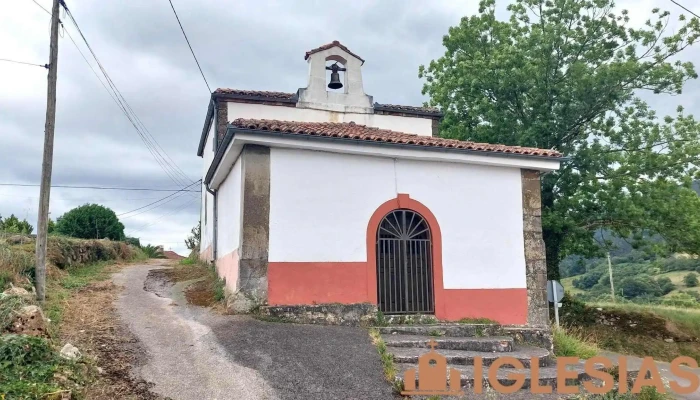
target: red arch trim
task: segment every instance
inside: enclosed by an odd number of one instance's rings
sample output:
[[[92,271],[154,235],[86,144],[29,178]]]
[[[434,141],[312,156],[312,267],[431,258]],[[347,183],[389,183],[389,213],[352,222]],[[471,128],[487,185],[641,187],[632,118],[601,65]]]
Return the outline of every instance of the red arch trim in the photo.
[[[387,214],[396,209],[408,209],[418,213],[424,218],[430,227],[433,251],[433,276],[435,316],[442,319],[445,315],[445,297],[443,281],[442,254],[442,237],[439,223],[430,209],[418,201],[410,198],[408,194],[398,194],[396,198],[386,201],[376,209],[369,221],[367,229],[367,289],[370,302],[377,304],[376,252],[376,239],[377,231],[382,220]]]

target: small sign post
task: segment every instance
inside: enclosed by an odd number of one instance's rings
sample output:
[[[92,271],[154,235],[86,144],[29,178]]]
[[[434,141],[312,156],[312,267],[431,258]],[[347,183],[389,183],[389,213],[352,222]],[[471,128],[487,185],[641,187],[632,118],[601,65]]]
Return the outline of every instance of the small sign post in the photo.
[[[557,281],[552,280],[547,282],[547,295],[548,301],[554,304],[554,309],[556,326],[559,327],[559,314],[558,309],[562,304],[558,302],[564,297],[564,289],[562,285]]]

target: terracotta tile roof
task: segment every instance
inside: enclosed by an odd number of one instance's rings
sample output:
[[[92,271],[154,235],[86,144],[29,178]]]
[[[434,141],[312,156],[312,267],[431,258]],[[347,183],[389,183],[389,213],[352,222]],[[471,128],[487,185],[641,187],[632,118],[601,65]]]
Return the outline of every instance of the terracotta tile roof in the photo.
[[[291,93],[268,91],[244,90],[225,88],[219,88],[214,91],[214,94],[242,96],[243,97],[253,97],[275,99],[291,99],[295,97],[297,93]]]
[[[315,53],[329,49],[336,46],[340,48],[361,61],[363,65],[364,63],[366,61],[356,54],[351,51],[337,40],[332,42],[313,49],[306,52],[304,59],[308,60],[309,56]]]
[[[427,107],[407,106],[403,105],[383,104],[375,103],[373,107],[377,110],[385,111],[406,112],[413,112],[441,115],[443,114],[438,108],[434,107]]]
[[[515,146],[510,146],[494,144],[479,143],[411,134],[370,127],[353,123],[320,123],[272,120],[242,119],[235,119],[230,126],[245,130],[265,130],[286,133],[293,135],[301,135],[350,139],[362,141],[369,141],[426,147],[450,148],[495,153],[499,153],[558,158],[562,157],[562,154],[554,150],[550,150]]]

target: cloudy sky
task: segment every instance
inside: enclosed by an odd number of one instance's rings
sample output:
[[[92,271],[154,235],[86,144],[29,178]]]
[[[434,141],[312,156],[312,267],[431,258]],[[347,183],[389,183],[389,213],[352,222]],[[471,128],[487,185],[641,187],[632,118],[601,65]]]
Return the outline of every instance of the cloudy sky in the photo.
[[[381,103],[419,105],[425,100],[420,92],[422,83],[417,76],[418,66],[442,55],[441,37],[462,17],[477,11],[478,1],[360,1],[356,2],[233,0],[173,0],[211,88],[225,87],[293,92],[306,84],[307,65],[303,59],[304,51],[337,39],[366,60],[363,70],[365,91]],[[85,36],[119,90],[156,141],[192,182],[201,178],[203,165],[195,153],[205,116],[209,94],[189,52],[167,0],[65,0]],[[153,158],[135,130],[90,69],[66,34],[59,39],[59,70],[53,184],[167,189],[180,188]],[[0,183],[38,184],[40,178],[46,98],[46,69],[0,61]],[[31,0],[4,0],[0,21],[0,58],[40,64],[48,63],[50,17]],[[143,243],[161,244],[185,255],[183,240],[198,220],[199,198],[198,193],[179,193],[165,202],[122,217],[128,235],[141,237]],[[168,196],[168,192],[92,190],[53,188],[51,196],[51,215],[54,219],[73,207],[86,203],[101,203],[122,214]],[[15,214],[35,224],[39,187],[0,187],[0,215]],[[619,8],[628,8],[635,23],[641,24],[654,6],[670,10],[675,18],[682,10],[667,0],[618,1]],[[699,85],[693,81],[682,95],[653,102],[663,112],[669,112],[682,103],[690,113],[700,115],[700,104],[696,101]],[[683,57],[700,65],[700,46],[687,50]],[[87,57],[88,53],[74,27],[68,22],[65,27]],[[700,14],[700,7],[687,0],[682,3]],[[35,0],[49,10],[51,0]],[[504,10],[509,1],[499,1],[499,9]]]

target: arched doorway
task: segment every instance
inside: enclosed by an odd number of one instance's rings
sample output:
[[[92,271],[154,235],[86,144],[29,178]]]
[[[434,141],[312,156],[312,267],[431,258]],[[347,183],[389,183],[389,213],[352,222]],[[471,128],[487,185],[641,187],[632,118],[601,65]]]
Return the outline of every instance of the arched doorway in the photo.
[[[386,314],[434,313],[433,262],[431,230],[427,222],[418,212],[407,209],[398,209],[390,212],[382,218],[376,233],[377,297],[379,310]]]

